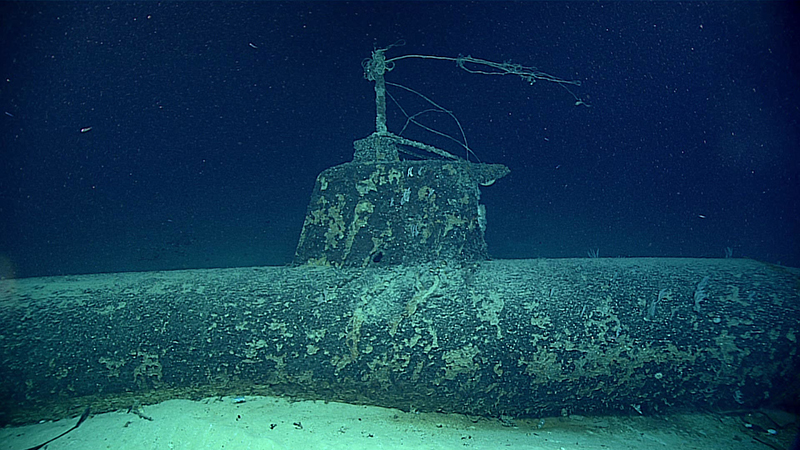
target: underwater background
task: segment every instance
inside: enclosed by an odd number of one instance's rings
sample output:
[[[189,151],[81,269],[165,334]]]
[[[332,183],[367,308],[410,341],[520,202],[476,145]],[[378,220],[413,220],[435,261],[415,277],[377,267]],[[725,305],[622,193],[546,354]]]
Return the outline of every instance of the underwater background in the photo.
[[[531,66],[560,78],[583,82],[567,91],[558,84],[465,73],[449,61],[401,60],[385,78],[420,92],[457,116],[471,147],[482,162],[507,164],[512,173],[481,193],[487,208],[489,252],[496,258],[619,257],[743,257],[800,267],[800,125],[799,14],[794,2],[644,3],[536,2],[238,3],[234,2],[54,3],[0,3],[0,274],[2,278],[84,273],[287,264],[292,260],[315,178],[323,169],[352,160],[352,142],[375,131],[374,84],[364,79],[361,63],[375,49],[405,41],[386,55],[416,54],[472,57]],[[460,130],[446,115],[424,114],[419,121],[444,133],[457,136]],[[387,88],[410,115],[430,107],[406,90]],[[411,126],[402,136],[463,153],[446,140]],[[388,129],[398,134],[406,121],[397,105],[389,101]]]

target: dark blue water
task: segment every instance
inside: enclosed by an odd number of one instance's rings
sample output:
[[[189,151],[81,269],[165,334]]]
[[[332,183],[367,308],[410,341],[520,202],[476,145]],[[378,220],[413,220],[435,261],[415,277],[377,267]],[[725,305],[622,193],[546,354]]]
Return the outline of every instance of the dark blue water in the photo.
[[[0,7],[0,266],[3,277],[117,271],[280,264],[291,262],[316,174],[352,158],[352,142],[374,132],[374,93],[360,66],[373,50],[405,39],[406,44],[387,53],[473,57],[522,64],[583,85],[569,89],[591,107],[582,106],[560,85],[543,81],[530,85],[519,78],[467,74],[450,61],[400,60],[386,78],[419,91],[458,116],[469,143],[481,161],[507,164],[513,173],[482,192],[488,215],[487,243],[496,258],[585,257],[591,248],[601,256],[724,257],[727,248],[733,255],[800,267],[800,126],[799,15],[791,3],[539,3],[165,3],[141,3],[3,3]],[[429,113],[419,119],[447,134],[459,131],[445,115]],[[391,85],[390,90],[411,114],[428,106]],[[450,144],[412,128],[403,135],[443,147]],[[399,133],[405,119],[390,101],[389,129]]]

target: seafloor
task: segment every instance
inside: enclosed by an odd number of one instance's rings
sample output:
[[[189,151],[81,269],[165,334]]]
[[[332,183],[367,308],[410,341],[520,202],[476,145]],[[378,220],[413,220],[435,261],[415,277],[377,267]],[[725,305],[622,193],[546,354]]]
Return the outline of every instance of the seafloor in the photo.
[[[554,417],[519,420],[513,418],[487,419],[458,414],[418,413],[385,408],[316,401],[293,401],[272,397],[224,398],[197,401],[173,400],[158,404],[92,416],[71,433],[47,445],[48,450],[71,449],[113,449],[117,450],[172,449],[222,449],[229,450],[282,449],[526,449],[574,449],[589,450],[668,449],[737,450],[788,449],[797,430],[797,418],[789,414],[772,411],[762,412],[730,412],[726,414],[701,413],[654,416],[627,415],[598,417],[582,416]],[[78,418],[0,429],[0,450],[24,450],[42,443],[72,427]]]

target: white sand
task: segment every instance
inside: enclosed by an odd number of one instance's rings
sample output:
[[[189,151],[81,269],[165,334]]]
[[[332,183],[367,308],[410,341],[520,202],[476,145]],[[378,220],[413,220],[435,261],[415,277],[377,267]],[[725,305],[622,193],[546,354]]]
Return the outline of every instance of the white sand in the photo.
[[[496,419],[472,418],[457,414],[411,413],[385,408],[307,401],[295,402],[269,397],[248,397],[244,403],[236,404],[232,398],[208,399],[202,401],[174,400],[141,408],[141,412],[153,421],[123,411],[94,415],[70,434],[48,445],[47,449],[117,450],[212,449],[238,450],[273,449],[301,450],[322,449],[553,449],[716,449],[770,449],[767,445],[754,440],[739,418],[700,414],[653,417],[631,416],[548,418],[540,428],[540,419],[503,422]],[[70,428],[78,419],[72,419],[19,427],[10,427],[0,430],[0,450],[23,450],[39,444]],[[778,437],[757,435],[763,440],[771,440],[784,449],[792,439],[787,435]]]

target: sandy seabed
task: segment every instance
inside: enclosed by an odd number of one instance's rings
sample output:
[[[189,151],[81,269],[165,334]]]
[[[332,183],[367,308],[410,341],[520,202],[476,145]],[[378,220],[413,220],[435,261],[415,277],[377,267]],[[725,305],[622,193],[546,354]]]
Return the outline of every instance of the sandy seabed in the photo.
[[[797,426],[797,420],[770,434],[758,428],[746,428],[747,415],[685,414],[662,416],[576,416],[535,419],[491,419],[452,414],[406,412],[395,409],[317,401],[294,401],[271,397],[247,397],[243,400],[226,397],[198,401],[172,400],[131,411],[119,411],[90,416],[81,426],[65,436],[47,445],[48,450],[68,449],[97,450],[193,449],[258,450],[265,449],[477,449],[606,449],[749,449],[790,448]],[[24,450],[40,444],[72,427],[78,420],[74,418],[25,426],[7,427],[0,430],[0,450]]]

